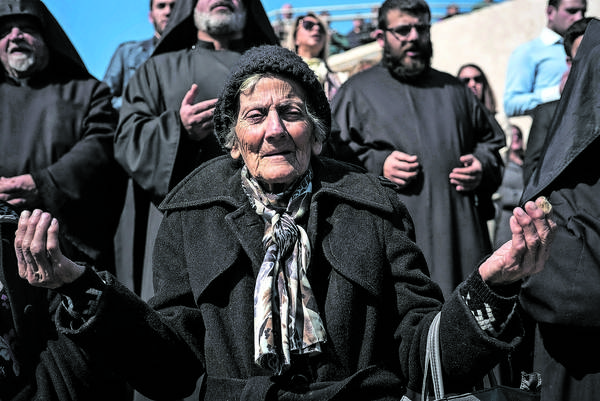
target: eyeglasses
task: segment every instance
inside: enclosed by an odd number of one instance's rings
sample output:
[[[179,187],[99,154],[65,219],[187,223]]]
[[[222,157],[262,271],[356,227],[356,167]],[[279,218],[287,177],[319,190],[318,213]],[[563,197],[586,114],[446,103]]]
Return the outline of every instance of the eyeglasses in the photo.
[[[476,75],[478,76],[470,77],[465,77],[459,78],[462,83],[467,84],[472,80],[476,83],[480,83],[479,84],[483,83],[483,79],[482,75]]]
[[[324,29],[322,25],[316,22],[315,22],[308,20],[303,20],[305,19],[301,20],[301,24],[304,29],[308,31],[310,31],[312,30],[314,26],[318,26],[319,32],[324,33]]]
[[[430,28],[430,24],[410,24],[406,25],[402,25],[392,28],[387,28],[383,30],[388,31],[395,35],[397,35],[401,37],[405,37],[409,35],[413,28],[415,28],[418,34],[423,34],[428,33]]]

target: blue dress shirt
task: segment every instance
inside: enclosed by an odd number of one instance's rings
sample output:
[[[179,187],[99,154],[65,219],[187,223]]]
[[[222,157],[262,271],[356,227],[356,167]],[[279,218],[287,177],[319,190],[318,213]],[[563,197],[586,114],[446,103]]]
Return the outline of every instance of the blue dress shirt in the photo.
[[[539,104],[555,100],[561,97],[559,88],[562,76],[567,68],[565,51],[563,45],[562,36],[545,27],[540,36],[533,40],[523,44],[516,48],[511,55],[508,63],[503,105],[505,113],[508,117],[527,114]]]

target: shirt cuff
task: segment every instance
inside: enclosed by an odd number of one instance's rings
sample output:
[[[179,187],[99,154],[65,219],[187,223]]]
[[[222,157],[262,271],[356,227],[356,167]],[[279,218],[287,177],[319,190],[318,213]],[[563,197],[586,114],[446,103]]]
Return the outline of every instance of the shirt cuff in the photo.
[[[557,85],[552,87],[546,88],[541,90],[540,95],[543,104],[544,103],[552,101],[557,100],[561,97],[560,91],[560,87],[561,86]]]

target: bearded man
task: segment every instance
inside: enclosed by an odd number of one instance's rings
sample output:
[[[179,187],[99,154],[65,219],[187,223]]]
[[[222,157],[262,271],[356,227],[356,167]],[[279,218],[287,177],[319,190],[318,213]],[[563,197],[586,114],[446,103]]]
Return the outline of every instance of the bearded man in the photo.
[[[108,270],[115,271],[113,239],[125,193],[126,175],[114,159],[112,145],[118,117],[110,105],[110,93],[108,87],[91,76],[65,32],[43,3],[38,0],[0,0],[0,100],[0,200],[9,203],[18,211],[24,209],[41,208],[61,217],[66,223],[61,230],[61,244],[73,258],[89,263],[105,263]],[[92,210],[90,218],[81,217]]]
[[[147,300],[153,293],[151,278],[151,252],[161,216],[156,207],[172,187],[203,162],[223,153],[213,134],[212,116],[216,99],[231,68],[246,49],[262,44],[277,44],[277,38],[260,0],[177,0],[166,28],[151,57],[137,69],[125,90],[115,142],[115,156],[147,198],[143,205],[150,208],[145,249],[136,251],[144,254],[143,272],[133,272],[134,288]],[[143,203],[136,200],[136,208],[141,208]]]
[[[430,37],[431,12],[425,0],[386,0],[379,10],[377,40],[383,49],[382,63],[352,77],[341,87],[332,104],[334,124],[330,149],[331,156],[358,164],[375,174],[385,177],[396,184],[414,220],[417,243],[423,250],[434,280],[441,286],[446,297],[471,273],[473,268],[491,248],[486,221],[494,216],[491,196],[501,182],[503,164],[498,151],[505,145],[504,133],[495,120],[464,84],[451,75],[431,68],[432,48]]]

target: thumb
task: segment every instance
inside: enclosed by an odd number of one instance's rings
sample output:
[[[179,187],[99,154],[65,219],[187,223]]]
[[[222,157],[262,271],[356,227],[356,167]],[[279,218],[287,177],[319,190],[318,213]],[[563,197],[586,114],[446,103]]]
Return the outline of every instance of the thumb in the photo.
[[[198,86],[197,84],[193,84],[190,88],[186,93],[182,101],[182,105],[193,105],[195,100],[195,97],[198,91]]]

